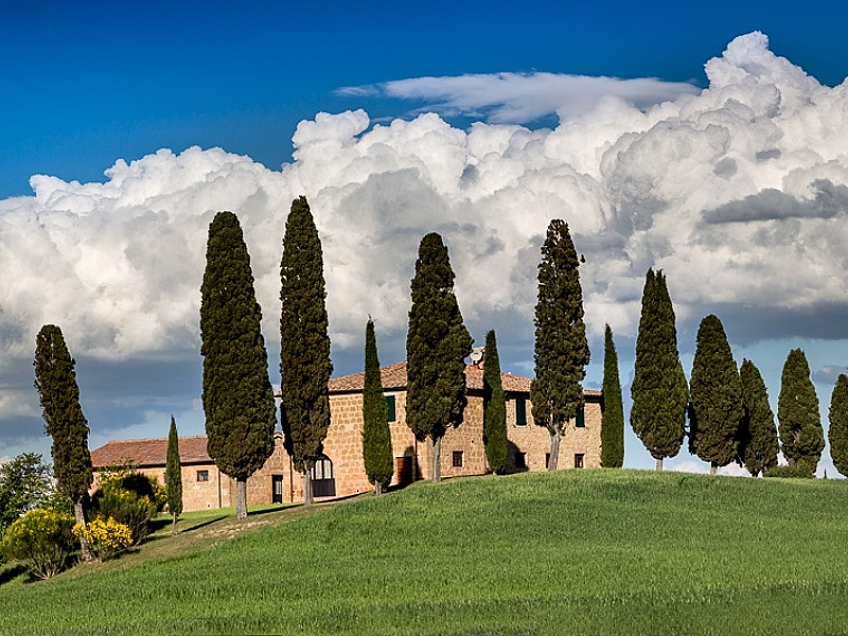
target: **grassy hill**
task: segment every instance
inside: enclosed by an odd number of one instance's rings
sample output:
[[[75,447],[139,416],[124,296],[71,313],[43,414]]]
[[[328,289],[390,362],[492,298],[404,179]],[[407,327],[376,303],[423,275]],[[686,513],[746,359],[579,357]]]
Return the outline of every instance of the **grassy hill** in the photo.
[[[0,633],[204,634],[209,633],[374,634],[848,634],[848,480],[759,480],[673,473],[594,470],[479,478],[419,484],[381,498],[363,497],[312,513],[300,507],[250,516],[246,528],[230,518],[195,517],[194,527],[172,540],[165,531],[138,551],[112,563],[81,567],[45,583],[0,586]]]

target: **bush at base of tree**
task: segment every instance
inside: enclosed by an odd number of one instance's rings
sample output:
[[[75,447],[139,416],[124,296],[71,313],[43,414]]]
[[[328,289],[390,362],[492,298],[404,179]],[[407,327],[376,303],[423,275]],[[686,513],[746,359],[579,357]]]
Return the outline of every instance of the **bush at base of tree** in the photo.
[[[803,463],[797,463],[793,465],[775,466],[768,470],[764,475],[764,477],[771,478],[813,478],[814,476],[812,471],[808,465]]]
[[[48,579],[63,569],[75,543],[72,529],[74,525],[74,515],[49,509],[36,509],[28,511],[8,528],[0,545],[0,550],[8,559],[21,561],[37,578]]]
[[[155,478],[136,472],[107,476],[101,483],[92,497],[92,505],[93,517],[101,519],[112,519],[129,527],[133,544],[137,543],[149,533],[149,521],[163,510],[166,502],[166,494],[164,489]]]
[[[132,532],[126,524],[120,523],[111,517],[105,520],[99,518],[85,525],[77,523],[73,528],[73,534],[78,537],[82,536],[89,542],[98,558],[102,561],[112,558],[133,544]]]

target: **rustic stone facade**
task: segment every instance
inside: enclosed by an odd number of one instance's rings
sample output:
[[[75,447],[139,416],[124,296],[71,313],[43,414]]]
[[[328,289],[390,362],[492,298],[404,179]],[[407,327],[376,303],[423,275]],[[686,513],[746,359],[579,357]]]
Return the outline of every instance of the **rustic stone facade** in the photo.
[[[312,471],[315,499],[349,496],[373,490],[365,474],[361,437],[363,422],[362,410],[364,374],[360,373],[330,380],[331,423],[323,447],[324,456]],[[441,473],[443,478],[484,474],[488,471],[483,440],[483,387],[481,367],[471,366],[466,369],[467,403],[462,424],[447,431],[441,442]],[[406,423],[406,366],[402,363],[381,369],[384,393],[390,404],[390,429],[396,468],[390,485],[395,486],[432,477],[432,440],[417,441]],[[513,472],[546,470],[550,449],[550,436],[546,428],[533,424],[529,393],[530,379],[506,373],[501,375],[506,398],[509,451],[508,467]],[[184,510],[188,511],[235,506],[235,481],[220,472],[206,452],[206,436],[180,438]],[[596,391],[584,391],[586,404],[582,414],[570,422],[561,440],[558,469],[600,467],[602,394]],[[275,450],[263,467],[247,480],[248,506],[302,501],[302,476],[294,470],[291,459],[284,448],[282,434],[275,434]],[[95,471],[130,462],[135,468],[164,482],[167,439],[113,441],[91,453]]]

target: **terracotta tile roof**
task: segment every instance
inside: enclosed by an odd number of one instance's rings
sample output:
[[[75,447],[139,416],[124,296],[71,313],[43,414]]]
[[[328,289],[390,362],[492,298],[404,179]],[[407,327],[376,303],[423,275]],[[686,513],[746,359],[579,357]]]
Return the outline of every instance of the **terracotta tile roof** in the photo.
[[[407,384],[406,369],[406,361],[381,368],[381,379],[384,390],[405,389]],[[329,393],[336,393],[361,392],[364,386],[364,372],[353,374],[331,379],[329,383]],[[508,392],[521,393],[529,393],[531,378],[501,372],[503,389]],[[465,368],[467,387],[471,390],[483,390],[483,367],[470,365]],[[584,395],[601,397],[601,391],[584,390]]]
[[[140,468],[162,466],[166,465],[167,448],[168,438],[111,441],[91,452],[92,463],[95,469],[122,465],[129,460],[134,467]],[[182,465],[190,464],[213,463],[206,450],[207,442],[207,436],[179,437],[179,448]]]

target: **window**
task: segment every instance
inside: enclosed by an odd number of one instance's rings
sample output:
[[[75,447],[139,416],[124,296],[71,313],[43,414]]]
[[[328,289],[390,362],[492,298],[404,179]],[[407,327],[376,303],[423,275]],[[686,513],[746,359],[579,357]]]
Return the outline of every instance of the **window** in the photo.
[[[548,469],[550,468],[550,453],[546,453],[545,458],[545,468]]]
[[[526,457],[526,453],[522,452],[515,452],[515,469],[527,469]]]
[[[576,415],[575,426],[579,428],[585,428],[585,417],[584,408],[582,405],[578,410]]]
[[[387,407],[388,415],[388,421],[392,422],[396,421],[395,395],[386,395],[385,398]]]
[[[457,467],[463,467],[463,451],[453,451],[452,456],[452,466],[456,468]]]
[[[523,426],[527,424],[526,406],[526,402],[525,398],[516,398],[515,402],[516,414],[516,425]]]
[[[196,474],[196,481],[201,482],[207,482],[209,479],[209,474],[208,470],[198,470]]]
[[[574,457],[574,467],[577,468],[584,468],[584,454],[575,454]]]

